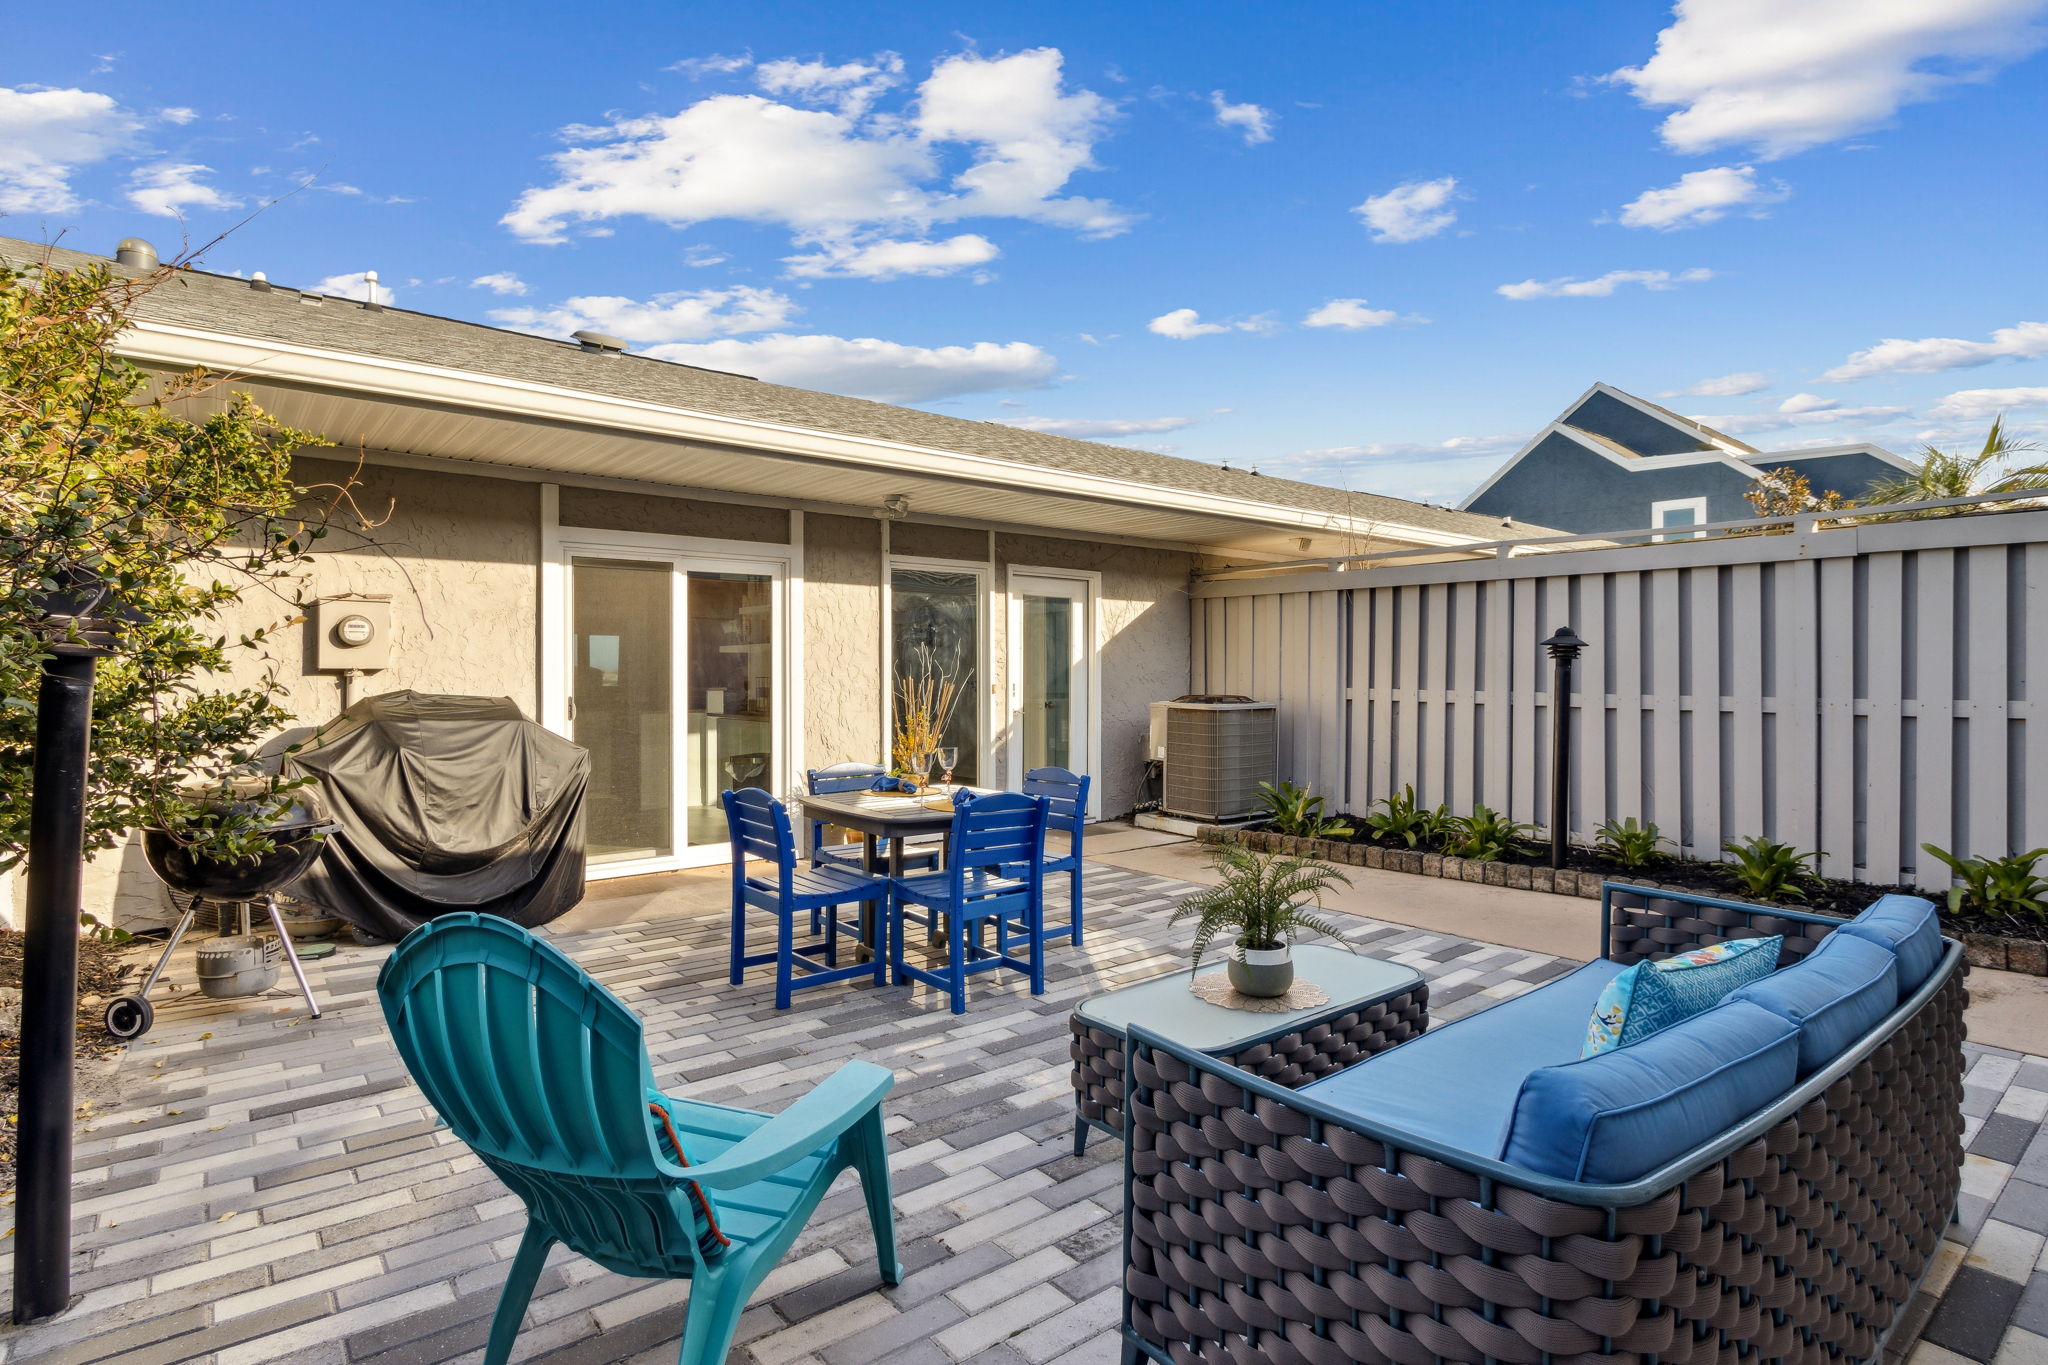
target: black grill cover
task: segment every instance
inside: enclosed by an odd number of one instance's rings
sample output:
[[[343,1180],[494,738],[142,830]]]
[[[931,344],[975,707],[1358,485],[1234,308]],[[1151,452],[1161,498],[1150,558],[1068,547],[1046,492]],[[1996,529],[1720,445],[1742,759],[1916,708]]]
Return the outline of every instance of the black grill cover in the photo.
[[[490,914],[530,927],[547,923],[574,907],[582,897],[585,866],[583,803],[589,766],[588,752],[525,718],[510,698],[434,695],[402,690],[364,698],[315,732],[286,763],[286,771],[315,777],[339,830],[327,838],[318,860],[289,893],[375,935],[396,939],[437,915],[466,909]]]

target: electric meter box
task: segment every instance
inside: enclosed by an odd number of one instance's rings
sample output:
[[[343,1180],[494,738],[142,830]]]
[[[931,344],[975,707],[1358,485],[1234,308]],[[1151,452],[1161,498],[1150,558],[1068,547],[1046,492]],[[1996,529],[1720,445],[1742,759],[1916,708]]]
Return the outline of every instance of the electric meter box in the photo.
[[[372,671],[388,668],[391,633],[391,602],[389,597],[352,595],[319,600],[313,608],[314,657],[313,672]]]

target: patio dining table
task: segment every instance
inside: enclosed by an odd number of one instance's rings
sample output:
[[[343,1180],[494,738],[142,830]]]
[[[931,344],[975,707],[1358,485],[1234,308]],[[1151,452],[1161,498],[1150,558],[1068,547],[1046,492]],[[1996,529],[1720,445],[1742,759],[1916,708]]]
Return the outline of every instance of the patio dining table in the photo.
[[[954,817],[950,795],[963,792],[981,795],[995,794],[992,789],[954,785],[945,792],[918,795],[865,791],[806,795],[800,798],[805,818],[819,820],[861,834],[863,842],[863,869],[872,875],[883,865],[891,878],[902,874],[906,841],[913,836],[949,831]],[[876,948],[876,922],[878,902],[864,902],[861,914],[862,960]],[[886,860],[878,856],[878,845],[887,844]]]

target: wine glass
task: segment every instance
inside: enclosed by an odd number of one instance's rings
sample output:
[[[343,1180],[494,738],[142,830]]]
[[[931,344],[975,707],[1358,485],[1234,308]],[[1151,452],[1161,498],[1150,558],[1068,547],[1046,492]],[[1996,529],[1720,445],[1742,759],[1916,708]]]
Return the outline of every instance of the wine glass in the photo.
[[[912,754],[905,757],[905,769],[913,794],[922,794],[926,787],[931,757],[927,754]]]
[[[953,773],[959,759],[959,750],[957,746],[944,746],[937,749],[933,755],[942,772],[942,786],[950,788],[953,778]]]

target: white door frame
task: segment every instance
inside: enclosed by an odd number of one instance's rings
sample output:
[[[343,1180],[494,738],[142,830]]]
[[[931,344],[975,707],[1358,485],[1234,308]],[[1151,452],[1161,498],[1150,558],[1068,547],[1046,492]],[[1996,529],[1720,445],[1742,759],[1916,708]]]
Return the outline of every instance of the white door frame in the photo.
[[[1088,818],[1099,819],[1102,786],[1100,604],[1103,574],[1099,571],[1011,564],[1007,568],[1005,591],[1008,603],[1006,645],[1008,713],[1007,768],[1012,789],[1021,787],[1024,769],[1023,762],[1022,686],[1023,596],[1018,580],[1037,580],[1082,587],[1083,623],[1077,641],[1084,657],[1076,663],[1087,692],[1074,771],[1091,776]]]
[[[771,638],[775,646],[770,745],[775,757],[771,778],[778,792],[792,792],[801,760],[793,739],[800,732],[792,720],[801,717],[800,616],[801,551],[798,545],[728,540],[559,526],[546,516],[542,559],[540,712],[543,725],[566,738],[574,738],[568,703],[573,691],[572,560],[578,557],[667,562],[672,566],[672,767],[673,850],[669,855],[589,865],[585,878],[592,881],[722,863],[731,857],[728,843],[690,845],[687,838],[690,785],[688,719],[688,573],[692,570],[762,574],[771,578]]]
[[[988,784],[996,754],[991,678],[994,623],[992,600],[993,576],[989,562],[890,554],[884,556],[884,570],[881,764],[886,768],[893,763],[894,649],[895,630],[893,612],[894,574],[897,567],[973,574],[977,584],[977,683],[968,701],[976,708],[980,741],[978,782]]]

